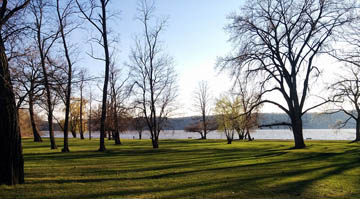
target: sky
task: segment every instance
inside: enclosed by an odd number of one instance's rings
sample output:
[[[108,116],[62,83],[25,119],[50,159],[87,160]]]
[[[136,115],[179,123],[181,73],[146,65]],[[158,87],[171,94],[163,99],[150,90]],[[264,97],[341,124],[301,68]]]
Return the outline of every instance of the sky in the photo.
[[[215,69],[217,58],[225,55],[230,52],[232,48],[232,44],[228,41],[229,37],[224,28],[230,21],[226,18],[231,13],[239,10],[245,0],[228,0],[224,1],[214,0],[155,0],[155,8],[154,16],[159,17],[168,17],[168,23],[164,33],[160,36],[165,52],[174,58],[175,65],[175,69],[178,75],[177,83],[178,87],[178,94],[177,103],[179,108],[174,116],[177,117],[199,115],[200,113],[194,111],[193,102],[193,95],[197,86],[200,81],[207,81],[209,85],[212,98],[215,99],[230,89],[232,82],[228,74],[224,73],[220,73]],[[142,33],[142,26],[135,18],[137,11],[138,0],[123,0],[121,1],[112,1],[111,10],[119,13],[118,17],[112,19],[109,26],[113,35],[118,34],[119,42],[117,45],[117,63],[120,68],[124,67],[129,55],[131,47],[134,43],[134,37]],[[96,61],[89,57],[86,53],[82,53],[79,63],[82,66],[86,66],[92,74],[98,76],[104,73],[104,63]],[[316,90],[315,94],[325,96],[321,87],[332,79],[328,73],[324,73],[324,81],[319,84],[311,85]],[[327,69],[337,64],[333,60],[320,58],[322,59],[315,61],[315,65],[320,65]],[[90,34],[87,32],[82,32],[85,33],[76,36],[85,49],[89,49],[89,42],[86,42]],[[282,112],[280,109],[272,105],[266,105],[262,107],[262,112]],[[267,97],[273,99],[277,98],[280,103],[284,104],[282,97],[277,94],[272,94]],[[317,97],[310,97],[307,104],[310,106],[318,100]],[[98,47],[98,53],[102,54],[102,49]],[[98,99],[102,97],[98,88]],[[103,87],[100,83],[98,87]],[[318,109],[314,111],[322,111]],[[215,104],[214,99],[212,104]]]
[[[231,85],[231,81],[228,75],[215,70],[216,61],[218,57],[226,55],[231,50],[231,43],[227,42],[229,37],[224,28],[229,21],[227,17],[230,13],[239,9],[242,1],[234,0],[221,1],[217,0],[158,0],[154,2],[156,8],[154,14],[157,17],[168,17],[168,24],[161,37],[165,51],[174,58],[175,65],[175,69],[178,74],[177,84],[178,86],[178,103],[180,108],[176,111],[176,116],[188,116],[199,114],[194,112],[192,96],[196,87],[200,81],[207,81],[214,99],[222,93],[227,91]],[[121,67],[127,61],[130,49],[134,42],[134,37],[142,32],[142,26],[135,18],[138,0],[123,0],[121,1],[114,1],[111,5],[112,10],[120,13],[118,17],[113,19],[110,26],[111,30],[114,34],[119,34],[119,40],[117,60]],[[93,60],[84,53],[81,57],[81,65],[86,66],[92,74],[102,74],[104,70],[104,64]],[[88,34],[82,34],[80,40],[87,40]]]

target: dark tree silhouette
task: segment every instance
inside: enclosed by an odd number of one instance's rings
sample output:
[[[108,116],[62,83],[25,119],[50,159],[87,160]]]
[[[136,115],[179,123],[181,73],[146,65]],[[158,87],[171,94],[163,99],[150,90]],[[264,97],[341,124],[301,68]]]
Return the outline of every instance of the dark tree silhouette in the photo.
[[[57,18],[59,26],[60,33],[63,49],[62,49],[65,56],[67,68],[66,73],[67,71],[67,84],[65,96],[65,118],[63,131],[64,133],[64,145],[61,152],[69,152],[68,139],[69,115],[70,111],[71,95],[72,76],[73,68],[73,62],[70,56],[70,50],[69,46],[68,37],[72,31],[73,31],[78,27],[78,23],[75,23],[72,19],[76,13],[75,8],[75,0],[68,0],[64,1],[56,0],[56,4]]]
[[[37,49],[40,57],[41,68],[42,67],[43,84],[45,88],[46,100],[46,109],[48,113],[48,121],[51,149],[57,149],[57,144],[56,146],[53,127],[53,120],[54,98],[52,94],[51,85],[50,79],[52,71],[49,71],[51,64],[50,57],[50,49],[54,46],[55,42],[58,38],[59,34],[59,30],[56,26],[54,29],[52,18],[50,16],[51,11],[50,9],[52,5],[50,1],[46,0],[34,0],[30,2],[30,7],[33,19],[33,26],[32,28],[34,36],[33,36],[35,41],[37,45]]]
[[[3,33],[8,21],[22,10],[29,4],[30,0],[13,2],[8,2],[7,0],[3,0],[0,9],[0,82],[0,127],[1,131],[0,136],[0,184],[14,185],[24,183],[24,163],[22,153],[21,139],[15,102],[15,97],[12,86],[8,64],[8,59],[5,50],[5,45],[6,39]]]
[[[92,53],[90,56],[96,60],[100,60],[105,62],[105,75],[103,89],[102,106],[102,110],[100,124],[100,144],[99,151],[106,151],[105,142],[104,140],[105,136],[105,122],[107,114],[106,115],[107,109],[107,99],[108,85],[110,65],[110,54],[109,37],[108,39],[109,33],[107,25],[110,16],[108,12],[110,0],[99,0],[99,4],[94,1],[87,1],[89,2],[83,1],[82,4],[79,0],[75,0],[77,5],[84,18],[97,30],[100,35],[100,38],[93,38],[93,40],[103,48],[104,52],[104,58],[95,57]]]
[[[360,142],[360,68],[354,65],[350,65],[343,70],[342,74],[339,74],[338,81],[332,84],[330,88],[333,97],[333,101],[335,106],[335,110],[326,110],[331,113],[338,112],[343,112],[349,117],[345,121],[341,121],[337,123],[339,128],[344,127],[349,121],[354,120],[356,123],[355,135],[356,135],[354,142]]]
[[[246,3],[239,14],[235,13],[229,17],[232,21],[227,27],[231,34],[230,40],[236,47],[233,53],[220,59],[218,66],[220,69],[231,71],[234,76],[244,74],[253,81],[259,78],[261,91],[260,95],[264,98],[257,104],[269,103],[278,107],[288,115],[291,122],[286,124],[292,128],[295,144],[294,148],[304,148],[303,129],[302,116],[309,111],[327,102],[327,100],[319,104],[306,104],[309,95],[310,85],[316,81],[321,71],[313,63],[316,56],[328,50],[330,38],[335,36],[340,27],[351,21],[351,10],[354,6],[347,3],[333,0],[296,1],[278,0],[254,0]],[[266,98],[267,94],[277,92],[285,102],[285,104],[277,100]]]

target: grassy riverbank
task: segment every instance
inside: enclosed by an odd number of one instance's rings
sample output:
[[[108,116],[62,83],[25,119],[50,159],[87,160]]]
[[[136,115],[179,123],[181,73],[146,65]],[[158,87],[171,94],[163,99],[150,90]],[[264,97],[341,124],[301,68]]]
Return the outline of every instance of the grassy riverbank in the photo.
[[[123,140],[123,145],[119,146],[113,145],[113,141],[107,141],[107,153],[96,152],[98,145],[98,140],[86,140],[70,139],[70,153],[61,153],[61,145],[58,150],[49,150],[49,142],[46,138],[43,143],[33,143],[31,139],[23,139],[25,166],[25,184],[12,187],[0,186],[0,198],[31,198],[35,199],[56,198],[72,199],[79,198],[206,198],[269,198],[275,199],[326,198],[360,198],[360,144],[356,143],[352,144],[340,141],[308,141],[306,149],[298,150],[287,150],[294,145],[292,141],[271,141],[235,142],[228,146],[224,140],[166,140],[160,142],[160,149],[152,150],[150,140]],[[57,139],[58,145],[63,140]]]

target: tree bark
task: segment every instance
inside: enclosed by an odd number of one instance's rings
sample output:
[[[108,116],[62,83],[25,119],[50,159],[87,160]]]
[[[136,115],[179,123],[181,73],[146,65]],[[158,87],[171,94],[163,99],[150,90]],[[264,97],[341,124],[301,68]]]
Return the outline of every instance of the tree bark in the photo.
[[[24,183],[24,162],[22,152],[21,138],[19,126],[18,121],[18,114],[16,109],[15,100],[15,96],[13,92],[13,89],[10,78],[10,74],[8,66],[8,61],[6,56],[2,38],[0,38],[0,130],[1,128],[0,135],[0,184],[4,184],[11,185],[20,184]]]
[[[83,121],[82,117],[83,113],[83,97],[82,93],[83,87],[83,80],[81,80],[82,82],[81,81],[80,94],[80,139],[86,139],[84,138],[83,125]]]
[[[207,131],[207,127],[206,116],[205,107],[204,110],[202,112],[202,116],[203,122],[202,120],[203,124],[203,130],[204,132],[203,131],[204,135],[202,137],[202,139],[206,139]]]
[[[29,103],[28,101],[29,106],[29,110],[30,120],[32,128],[34,138],[34,142],[42,142],[42,139],[39,133],[35,122],[34,115],[34,110],[33,106],[34,102],[32,90],[30,88],[29,97]]]
[[[294,137],[294,140],[295,144],[294,149],[301,149],[306,147],[303,136],[303,132],[302,119],[300,114],[299,116],[295,116],[292,120],[291,126],[292,124],[292,129]]]
[[[358,118],[356,122],[356,137],[354,141],[355,142],[359,142],[360,140],[360,118]]]
[[[152,138],[152,145],[154,149],[155,149],[159,148],[158,141],[158,137],[157,139],[155,135],[155,138]]]
[[[48,124],[50,140],[51,145],[51,149],[57,149],[57,147],[55,141],[54,133],[53,128],[53,111],[51,99],[51,94],[49,82],[48,77],[45,60],[46,58],[43,51],[44,50],[41,41],[42,41],[41,36],[41,31],[39,28],[37,31],[37,38],[39,51],[41,62],[42,72],[43,70],[44,85],[46,93],[48,112]]]
[[[229,139],[227,139],[227,144],[232,144],[232,139],[227,138]]]

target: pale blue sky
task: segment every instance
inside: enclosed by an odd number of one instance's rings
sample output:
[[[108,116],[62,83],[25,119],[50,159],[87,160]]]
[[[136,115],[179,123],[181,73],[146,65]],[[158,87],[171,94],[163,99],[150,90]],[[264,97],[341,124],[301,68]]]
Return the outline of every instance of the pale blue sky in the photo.
[[[191,98],[194,90],[198,82],[202,80],[208,81],[214,98],[218,96],[229,88],[230,82],[226,75],[218,75],[214,68],[218,56],[222,56],[229,52],[231,45],[227,42],[228,36],[224,30],[225,25],[229,22],[226,18],[231,12],[238,10],[243,1],[233,0],[156,0],[156,6],[155,15],[160,17],[165,15],[169,17],[168,25],[160,40],[164,41],[164,46],[169,55],[173,56],[175,63],[175,68],[178,74],[179,97],[178,101],[181,108],[178,112],[178,116],[193,115],[191,106],[193,102]],[[115,21],[110,27],[112,30],[120,35],[120,44],[118,48],[121,52],[117,55],[119,64],[122,65],[128,58],[130,46],[134,43],[133,39],[135,35],[141,33],[142,29],[141,24],[135,20],[137,0],[123,0],[114,2],[111,8],[121,12],[120,19]],[[91,73],[99,75],[103,73],[104,67],[103,63],[91,60],[91,58],[84,54],[78,64],[87,65]],[[86,40],[85,33],[82,39]]]

